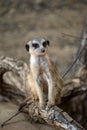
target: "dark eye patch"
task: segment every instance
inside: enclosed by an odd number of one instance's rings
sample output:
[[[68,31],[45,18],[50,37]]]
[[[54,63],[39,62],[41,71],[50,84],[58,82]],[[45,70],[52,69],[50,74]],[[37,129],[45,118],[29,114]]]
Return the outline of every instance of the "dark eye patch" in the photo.
[[[50,42],[51,41],[47,40],[48,47],[50,44]]]
[[[47,42],[45,40],[43,43],[44,48],[45,47],[47,46]]]
[[[39,44],[35,43],[32,44],[32,45],[35,49],[38,48],[39,48]]]
[[[26,44],[25,47],[28,52],[29,50],[29,45]]]

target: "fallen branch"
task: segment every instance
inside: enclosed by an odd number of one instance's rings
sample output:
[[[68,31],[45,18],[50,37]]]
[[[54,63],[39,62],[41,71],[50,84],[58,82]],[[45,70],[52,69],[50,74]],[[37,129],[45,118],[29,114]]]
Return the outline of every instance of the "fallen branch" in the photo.
[[[35,109],[30,109],[30,106],[29,108],[29,112],[34,119],[35,116],[35,120],[39,120],[36,118],[38,118],[41,119],[39,118],[46,120],[44,121],[53,126],[54,126],[58,127],[60,130],[64,129],[65,130],[83,130],[85,129],[76,122],[65,112],[61,109],[56,106],[55,106],[47,110],[46,108],[46,110],[42,110],[38,107],[35,107]],[[34,106],[36,106],[35,104]]]
[[[5,78],[0,78],[2,79],[1,81],[2,87],[0,87],[1,90],[0,93],[5,96],[11,97],[12,101],[14,100],[14,102],[18,103],[18,104],[22,102],[22,101],[26,96],[26,88],[23,83],[24,78],[25,74],[24,75],[26,69],[28,69],[26,64],[22,62],[18,61],[15,60],[11,58],[12,59],[5,57],[1,57],[0,60],[0,77],[4,77]],[[33,103],[30,105],[29,106],[29,113],[33,119],[34,120],[39,120],[40,122],[40,119],[43,120],[49,124],[57,127],[61,129],[70,130],[83,130],[83,127],[82,127],[75,122],[68,114],[59,108],[55,106],[51,108],[48,111],[47,109],[43,110],[40,109],[37,104]],[[64,95],[62,95],[62,99],[65,99],[65,97],[69,97],[72,96],[72,92],[73,92],[73,96],[76,91],[80,92],[79,91],[80,87],[69,89],[70,88],[65,87],[64,90]],[[8,76],[5,77],[4,75],[5,75],[6,72]],[[9,77],[9,73],[12,74]],[[8,73],[9,72],[6,71],[11,71]],[[20,65],[18,64],[21,63]],[[14,76],[15,73],[15,78]],[[17,81],[16,79],[17,77]],[[67,93],[66,91],[67,89]],[[8,80],[7,78],[8,77]],[[28,111],[28,108],[27,109]]]

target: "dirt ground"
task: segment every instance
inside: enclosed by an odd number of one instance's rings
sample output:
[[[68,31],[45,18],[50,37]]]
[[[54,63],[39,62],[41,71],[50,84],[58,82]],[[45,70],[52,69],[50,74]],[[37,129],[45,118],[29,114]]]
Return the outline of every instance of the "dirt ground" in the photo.
[[[24,13],[15,11],[14,10],[13,8],[8,11],[9,12],[4,15],[0,15],[0,56],[4,55],[5,56],[12,57],[18,59],[20,59],[28,63],[28,55],[24,47],[28,40],[39,37],[44,37],[50,40],[51,45],[50,48],[49,52],[50,56],[54,62],[58,65],[61,73],[63,73],[68,64],[70,64],[74,56],[79,45],[80,44],[76,41],[80,41],[78,39],[66,36],[67,37],[62,37],[62,32],[80,37],[81,35],[84,23],[84,19],[86,18],[87,14],[87,4],[79,3],[72,7],[74,8],[63,6],[63,8],[61,8],[54,10],[45,9],[40,11],[31,11],[31,10]],[[31,129],[36,130],[41,130],[46,129],[44,130],[49,130],[53,129],[53,128],[47,125],[35,124],[34,122],[33,124],[29,122],[23,114],[21,114],[11,121],[12,123],[7,125],[3,128],[0,128],[0,130],[9,130],[13,129],[13,130],[17,129],[26,130],[26,129],[31,130]],[[18,107],[11,103],[5,103],[1,102],[0,105],[0,124],[9,117],[16,112],[17,108]]]

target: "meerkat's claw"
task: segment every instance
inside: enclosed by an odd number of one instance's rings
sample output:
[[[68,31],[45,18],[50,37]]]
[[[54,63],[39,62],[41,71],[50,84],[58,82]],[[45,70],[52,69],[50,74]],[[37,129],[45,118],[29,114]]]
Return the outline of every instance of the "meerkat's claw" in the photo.
[[[44,103],[39,105],[41,109],[45,109],[46,107],[46,103],[44,101]]]
[[[46,110],[48,110],[56,105],[54,104],[50,104],[48,101],[46,108]]]
[[[45,109],[45,106],[44,105],[39,107],[42,109]]]

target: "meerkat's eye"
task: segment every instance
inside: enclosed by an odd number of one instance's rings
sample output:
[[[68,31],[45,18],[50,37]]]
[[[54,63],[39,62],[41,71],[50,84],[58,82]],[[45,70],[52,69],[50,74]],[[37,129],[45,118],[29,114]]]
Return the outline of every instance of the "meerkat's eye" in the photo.
[[[32,44],[32,45],[35,49],[38,48],[39,48],[39,44],[35,43]]]
[[[45,40],[43,43],[44,48],[45,47],[47,46],[47,42]]]

